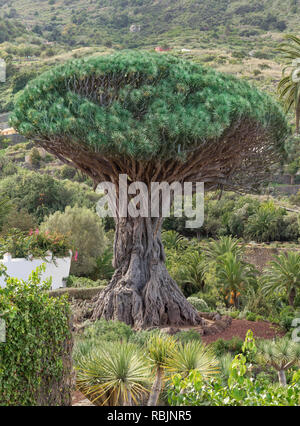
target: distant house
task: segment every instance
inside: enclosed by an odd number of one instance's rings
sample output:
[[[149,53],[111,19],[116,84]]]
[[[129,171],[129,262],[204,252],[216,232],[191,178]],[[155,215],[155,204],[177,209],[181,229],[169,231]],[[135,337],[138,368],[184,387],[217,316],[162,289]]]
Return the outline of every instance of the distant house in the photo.
[[[159,46],[155,48],[155,51],[158,52],[164,52],[169,51],[172,49],[168,47],[163,47]]]

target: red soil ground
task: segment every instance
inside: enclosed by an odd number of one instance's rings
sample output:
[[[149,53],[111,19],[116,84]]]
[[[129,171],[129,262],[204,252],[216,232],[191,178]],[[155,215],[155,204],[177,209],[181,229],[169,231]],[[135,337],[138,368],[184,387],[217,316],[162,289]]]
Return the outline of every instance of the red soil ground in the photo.
[[[256,322],[244,320],[233,319],[231,325],[226,329],[218,334],[202,336],[202,341],[205,343],[211,343],[215,341],[220,338],[225,340],[229,340],[234,337],[238,337],[244,339],[248,330],[251,329],[253,332],[255,338],[271,339],[278,336],[283,336],[284,332],[276,325],[267,322],[261,321]]]

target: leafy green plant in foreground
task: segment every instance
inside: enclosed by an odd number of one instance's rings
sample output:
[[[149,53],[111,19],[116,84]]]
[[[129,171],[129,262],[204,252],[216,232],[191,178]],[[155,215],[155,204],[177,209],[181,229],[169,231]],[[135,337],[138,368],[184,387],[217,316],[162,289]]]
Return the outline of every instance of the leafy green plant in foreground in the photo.
[[[201,405],[220,406],[298,406],[300,403],[300,380],[299,372],[295,373],[289,386],[282,386],[270,384],[264,377],[254,379],[251,375],[251,364],[246,363],[250,353],[255,353],[256,348],[255,343],[248,335],[243,348],[245,354],[242,353],[236,356],[229,367],[229,374],[227,386],[224,385],[222,376],[218,376],[210,380],[205,380],[199,371],[191,371],[188,376],[184,378],[180,375],[175,375],[172,380],[172,384],[168,392],[170,405],[176,405],[197,406]]]

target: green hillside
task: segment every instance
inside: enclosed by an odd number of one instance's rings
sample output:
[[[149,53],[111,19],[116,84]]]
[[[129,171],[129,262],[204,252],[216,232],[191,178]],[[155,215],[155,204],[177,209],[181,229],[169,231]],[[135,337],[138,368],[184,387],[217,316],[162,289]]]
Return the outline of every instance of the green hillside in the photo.
[[[45,1],[15,0],[9,1],[1,0],[1,16],[10,19],[15,19],[25,24],[27,28],[50,41],[55,41],[72,45],[83,45],[116,43],[128,47],[147,45],[164,40],[170,43],[179,37],[188,41],[189,37],[193,39],[213,30],[217,38],[225,29],[227,36],[232,33],[245,38],[258,36],[267,31],[297,31],[299,27],[299,18],[300,4],[299,0],[288,0],[284,2],[277,0],[267,0],[250,2],[242,0],[235,1],[225,0],[92,0],[88,1],[80,0],[53,0]],[[136,25],[134,32],[130,32],[131,25]]]
[[[124,48],[134,48],[153,49],[157,46],[169,46],[172,50],[172,54],[185,56],[187,58],[249,80],[274,95],[281,75],[282,61],[276,50],[286,32],[300,33],[300,0],[267,0],[250,2],[243,0],[87,0],[44,0],[40,1],[22,0],[0,0],[0,56],[7,61],[7,82],[0,84],[0,113],[11,110],[15,94],[24,87],[28,80],[53,65],[65,61],[70,58],[102,53]]]

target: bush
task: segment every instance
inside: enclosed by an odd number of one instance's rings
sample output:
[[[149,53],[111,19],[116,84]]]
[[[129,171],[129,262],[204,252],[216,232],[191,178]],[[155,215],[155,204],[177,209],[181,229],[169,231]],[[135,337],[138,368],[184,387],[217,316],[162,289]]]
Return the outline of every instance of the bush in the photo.
[[[107,321],[104,319],[100,319],[92,325],[85,329],[83,336],[86,339],[92,339],[110,342],[122,341],[126,341],[133,336],[134,332],[130,326],[122,322],[118,321]]]
[[[78,253],[78,259],[73,261],[71,267],[71,274],[76,275],[82,275],[87,276],[92,273],[96,266],[96,260],[103,252],[106,246],[106,240],[102,226],[101,220],[97,214],[86,208],[74,207],[67,207],[64,213],[57,212],[52,215],[41,225],[42,231],[57,232],[68,235],[75,249]]]
[[[54,258],[57,257],[65,257],[69,256],[70,244],[66,237],[57,233],[43,233],[36,229],[36,231],[31,231],[29,235],[17,230],[12,230],[3,237],[0,238],[0,258],[2,258],[5,253],[10,253],[13,258],[27,258],[30,256],[37,258],[44,258],[47,254],[47,252],[51,252]]]
[[[30,214],[35,215],[39,224],[43,221],[45,217],[57,211],[64,211],[67,206],[72,206],[76,205],[85,207],[94,208],[96,202],[99,197],[98,194],[94,194],[86,185],[68,181],[59,181],[47,174],[39,174],[35,172],[28,172],[20,171],[19,173],[0,180],[0,193],[9,198],[18,210],[25,210]]]
[[[276,208],[273,203],[269,202],[267,203],[263,203],[255,214],[249,218],[245,231],[247,237],[258,242],[280,241],[284,232],[284,210]]]
[[[63,210],[71,201],[71,195],[65,188],[62,183],[57,181],[48,175],[41,175],[33,172],[29,173],[23,173],[7,177],[0,182],[0,192],[1,192],[10,198],[18,209],[24,209],[35,216],[39,222],[43,220],[44,216],[53,213],[58,210]]]
[[[6,217],[4,224],[2,227],[2,235],[6,234],[12,229],[16,229],[28,233],[32,229],[37,229],[37,220],[34,215],[30,214],[25,210],[18,210],[14,206],[10,211]]]
[[[103,280],[92,280],[88,278],[84,277],[78,277],[70,275],[67,280],[67,287],[74,288],[87,288],[102,287],[107,285],[107,281]]]
[[[175,335],[175,338],[180,342],[183,344],[187,343],[188,342],[196,340],[197,341],[201,341],[201,335],[196,330],[190,329],[192,330],[182,331],[180,332]]]
[[[237,337],[233,337],[232,339],[227,341],[222,339],[219,339],[215,341],[212,345],[212,346],[217,357],[220,357],[224,355],[229,352],[233,355],[236,355],[240,353],[242,349],[243,344],[243,340]]]
[[[41,163],[42,158],[38,149],[34,147],[35,148],[32,148],[30,152],[29,157],[30,164],[34,167],[38,168],[40,165],[40,161]]]
[[[27,282],[20,281],[11,278],[7,280],[7,285],[5,289],[0,289],[0,311],[6,323],[6,343],[0,343],[0,405],[8,406],[71,405],[71,390],[72,382],[71,371],[72,365],[71,356],[72,342],[70,330],[70,309],[66,297],[52,298],[44,291],[50,288],[50,283],[45,282],[41,285],[38,273],[34,271]]]
[[[195,297],[190,297],[187,299],[191,305],[195,307],[198,311],[203,312],[208,312],[209,310],[209,308],[206,302],[202,299]]]

